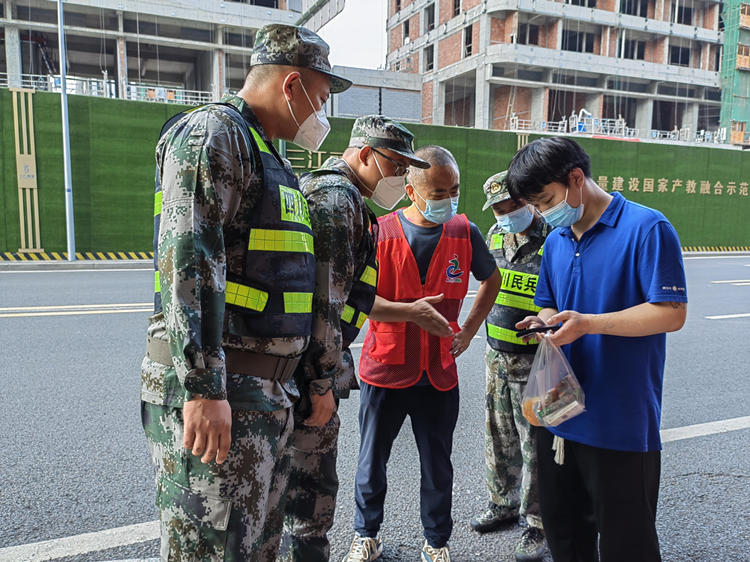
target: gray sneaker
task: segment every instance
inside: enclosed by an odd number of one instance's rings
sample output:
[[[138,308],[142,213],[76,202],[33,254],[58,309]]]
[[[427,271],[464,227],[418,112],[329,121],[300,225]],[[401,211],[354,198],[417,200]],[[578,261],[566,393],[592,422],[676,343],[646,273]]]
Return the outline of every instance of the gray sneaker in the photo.
[[[429,545],[428,541],[425,541],[421,554],[421,560],[424,562],[451,562],[448,544],[440,548],[435,548]]]
[[[515,549],[515,557],[518,562],[528,562],[541,560],[546,550],[546,543],[543,531],[537,527],[529,527],[525,528]]]
[[[480,533],[484,533],[494,531],[509,523],[517,521],[519,513],[518,508],[513,508],[505,506],[499,506],[490,501],[487,508],[481,513],[471,519],[470,524],[472,529]]]
[[[342,562],[369,562],[379,559],[383,551],[383,547],[380,535],[374,538],[366,537],[362,537],[357,534],[355,534],[349,553],[344,557]]]

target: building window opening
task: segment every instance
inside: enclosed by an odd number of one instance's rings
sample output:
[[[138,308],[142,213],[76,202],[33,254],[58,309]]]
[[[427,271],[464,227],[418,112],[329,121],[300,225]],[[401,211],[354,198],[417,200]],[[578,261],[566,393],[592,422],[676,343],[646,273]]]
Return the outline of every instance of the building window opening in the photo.
[[[434,44],[424,49],[423,53],[424,59],[424,71],[427,72],[434,70]]]
[[[453,17],[460,15],[461,11],[461,0],[453,0]]]
[[[691,7],[677,6],[673,3],[671,7],[671,16],[670,18],[673,23],[677,23],[687,25],[692,25],[693,17],[693,11]]]
[[[645,60],[645,41],[633,40],[626,40],[625,41],[618,43],[618,57],[623,58],[637,60]]]
[[[409,20],[407,20],[403,22],[403,43],[404,45],[409,43],[410,39],[410,29]]]
[[[622,0],[620,6],[620,13],[641,17],[645,18],[648,17],[648,0]]]
[[[670,64],[682,66],[690,66],[690,47],[670,46]]]
[[[473,25],[468,25],[464,30],[464,57],[468,57],[472,55],[473,45]]]
[[[435,4],[430,4],[425,10],[424,14],[425,20],[425,28],[427,32],[433,30],[435,26]]]
[[[530,45],[539,45],[539,26],[535,24],[521,23],[519,27],[517,39],[517,44]]]
[[[562,44],[562,49],[569,51],[590,53],[594,53],[594,44],[595,36],[593,33],[572,31],[563,31]]]

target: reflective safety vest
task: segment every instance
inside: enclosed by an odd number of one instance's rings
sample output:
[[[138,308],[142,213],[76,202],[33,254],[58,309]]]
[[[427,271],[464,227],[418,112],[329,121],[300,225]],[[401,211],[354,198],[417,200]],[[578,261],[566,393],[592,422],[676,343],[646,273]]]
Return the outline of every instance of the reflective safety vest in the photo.
[[[340,319],[340,325],[343,343],[342,349],[348,348],[358,335],[372,308],[375,299],[378,274],[378,266],[374,234],[377,229],[377,219],[368,206],[364,205],[363,225],[370,225],[370,231],[364,235],[356,253],[355,258],[361,265],[355,272],[354,280]],[[350,181],[344,172],[333,168],[320,168],[302,176],[301,181],[304,185],[306,178],[313,176],[317,177],[327,174],[335,174],[343,176],[348,183]],[[358,260],[364,255],[363,261]],[[352,190],[357,188],[352,185]]]
[[[462,303],[468,289],[472,252],[470,233],[470,224],[465,215],[457,215],[442,226],[442,234],[431,260],[424,285],[422,284],[416,259],[406,238],[397,212],[379,218],[377,253],[380,267],[377,290],[377,294],[389,301],[412,302],[426,296],[444,293],[444,300],[433,305],[449,322],[455,334],[460,329],[457,322]],[[433,386],[443,392],[457,386],[457,368],[451,352],[452,337],[441,338],[428,334],[412,322],[379,322],[370,320],[359,364],[360,379],[371,385],[388,388],[405,388],[415,385],[425,371]]]
[[[497,351],[513,353],[535,353],[538,345],[535,340],[526,343],[515,335],[517,330],[514,325],[527,316],[535,314],[542,309],[533,303],[542,258],[544,243],[535,251],[533,258],[525,263],[516,263],[506,260],[503,245],[504,234],[499,232],[491,235],[489,249],[495,260],[501,275],[501,287],[494,304],[486,320],[487,341],[490,346]],[[547,230],[545,226],[544,234],[546,238]]]
[[[224,333],[244,337],[270,338],[310,336],[312,321],[312,300],[314,284],[314,255],[313,238],[306,201],[299,189],[296,176],[286,169],[274,147],[263,139],[256,129],[252,127],[232,104],[219,104],[232,109],[225,112],[239,125],[254,153],[256,168],[263,173],[262,196],[247,219],[249,231],[236,232],[232,229],[224,230],[225,247],[235,247],[239,243],[247,247],[242,264],[228,264],[226,277]],[[155,264],[158,264],[157,249],[161,207],[161,187],[157,174],[156,189],[154,249]],[[157,268],[155,290],[155,312],[161,311],[160,286]],[[179,114],[165,124],[162,135],[180,118]],[[241,276],[228,272],[242,270]]]

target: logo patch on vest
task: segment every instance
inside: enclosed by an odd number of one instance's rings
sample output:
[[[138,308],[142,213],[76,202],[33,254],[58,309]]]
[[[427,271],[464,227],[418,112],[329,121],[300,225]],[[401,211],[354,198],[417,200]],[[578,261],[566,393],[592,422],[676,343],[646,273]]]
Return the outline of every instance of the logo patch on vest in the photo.
[[[454,254],[453,258],[449,261],[449,265],[446,270],[446,277],[445,281],[448,283],[462,283],[462,278],[464,271],[460,267],[459,260],[457,254]]]
[[[299,191],[280,184],[279,188],[281,212],[281,220],[285,221],[294,222],[310,227],[310,222],[308,206],[304,197]]]

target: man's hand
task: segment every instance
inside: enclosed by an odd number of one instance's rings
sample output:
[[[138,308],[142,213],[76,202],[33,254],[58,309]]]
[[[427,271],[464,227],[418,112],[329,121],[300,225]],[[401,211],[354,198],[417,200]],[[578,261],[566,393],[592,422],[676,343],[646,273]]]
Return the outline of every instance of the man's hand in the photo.
[[[468,331],[463,329],[454,335],[454,337],[451,346],[451,353],[454,358],[456,358],[462,354],[469,346],[473,338],[474,334],[472,334]]]
[[[218,464],[222,464],[227,458],[231,442],[231,408],[227,400],[215,400],[200,398],[194,398],[183,404],[184,435],[183,444],[186,449],[192,449],[192,454],[198,456],[202,455],[201,460],[205,465],[215,459]]]
[[[516,329],[520,331],[526,329],[541,327],[546,325],[544,321],[538,316],[527,316],[515,325]],[[534,334],[530,334],[521,338],[525,342],[529,342],[532,338],[540,342],[546,335],[543,333],[536,333]]]
[[[332,390],[328,390],[325,394],[321,395],[314,394],[310,394],[312,410],[311,415],[303,422],[305,426],[320,427],[328,423],[335,410],[336,406]]]
[[[570,310],[564,310],[554,315],[548,319],[548,324],[552,325],[562,323],[562,325],[558,331],[549,336],[549,342],[559,346],[568,344],[576,340],[582,336],[590,333],[590,327],[591,315],[583,314]]]
[[[440,302],[445,298],[442,293],[438,295],[425,297],[411,303],[411,314],[409,320],[415,323],[421,328],[431,334],[440,337],[449,337],[453,336],[453,332],[446,318],[435,309],[433,304]]]

